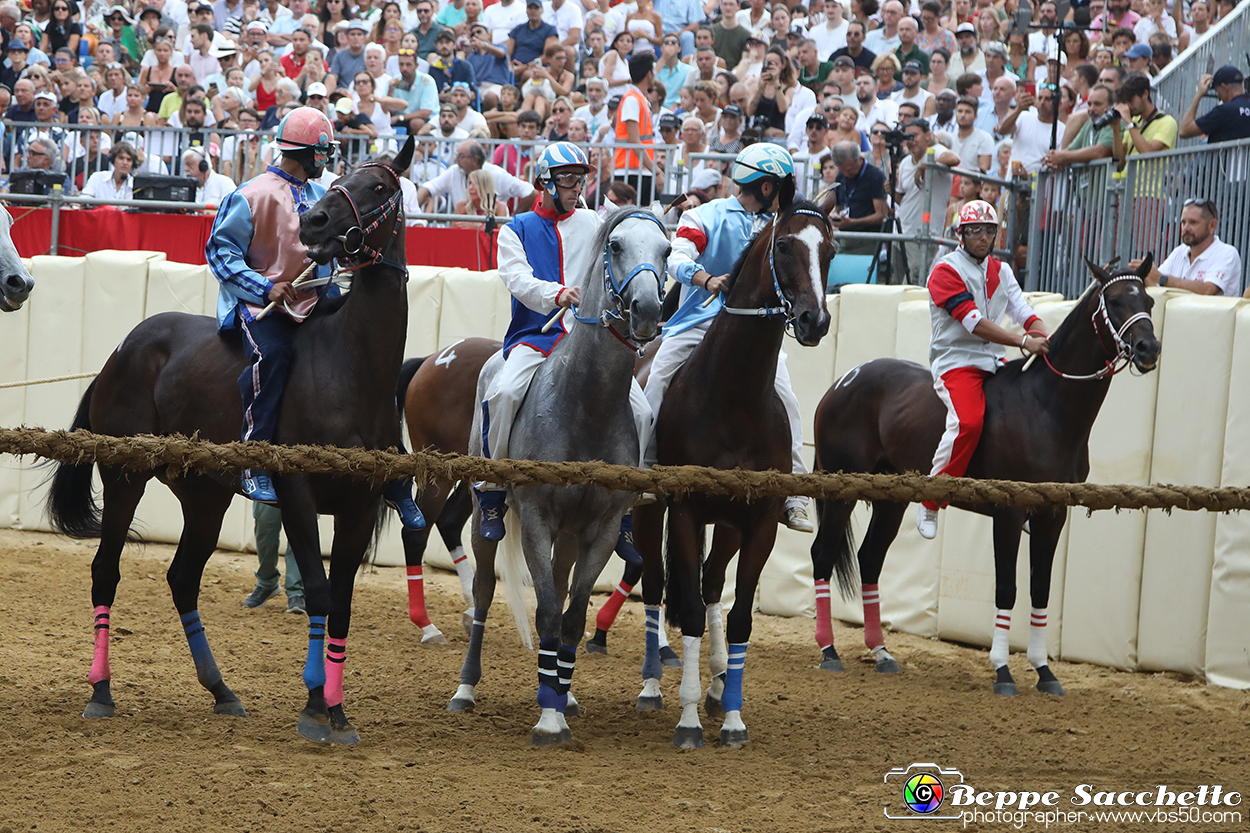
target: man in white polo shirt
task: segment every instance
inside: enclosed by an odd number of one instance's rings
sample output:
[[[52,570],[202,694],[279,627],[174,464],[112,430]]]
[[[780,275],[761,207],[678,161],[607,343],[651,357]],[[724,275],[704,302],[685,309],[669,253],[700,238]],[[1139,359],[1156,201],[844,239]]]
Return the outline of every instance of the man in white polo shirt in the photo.
[[[1175,248],[1163,262],[1152,269],[1145,279],[1146,284],[1185,289],[1198,294],[1239,297],[1242,268],[1240,255],[1234,247],[1219,240],[1215,233],[1218,222],[1217,208],[1213,201],[1192,199],[1185,202],[1181,216],[1182,244]],[[1135,269],[1142,262],[1141,258],[1130,261],[1130,267]]]

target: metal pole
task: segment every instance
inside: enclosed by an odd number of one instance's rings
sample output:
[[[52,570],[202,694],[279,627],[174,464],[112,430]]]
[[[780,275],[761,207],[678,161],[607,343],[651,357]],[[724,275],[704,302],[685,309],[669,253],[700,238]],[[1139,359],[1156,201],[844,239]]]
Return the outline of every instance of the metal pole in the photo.
[[[51,237],[49,253],[53,256],[59,255],[59,227],[61,204],[63,196],[62,186],[59,184],[54,184],[52,190],[51,197],[52,205],[51,228]]]

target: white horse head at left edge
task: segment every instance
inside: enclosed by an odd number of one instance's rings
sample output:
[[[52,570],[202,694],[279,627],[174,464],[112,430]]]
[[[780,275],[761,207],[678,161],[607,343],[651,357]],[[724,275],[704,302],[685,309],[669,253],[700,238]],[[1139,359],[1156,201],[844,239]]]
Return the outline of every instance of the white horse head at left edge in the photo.
[[[0,205],[0,312],[13,312],[19,310],[26,300],[34,287],[34,280],[26,268],[12,241],[11,232],[14,221],[9,211]]]

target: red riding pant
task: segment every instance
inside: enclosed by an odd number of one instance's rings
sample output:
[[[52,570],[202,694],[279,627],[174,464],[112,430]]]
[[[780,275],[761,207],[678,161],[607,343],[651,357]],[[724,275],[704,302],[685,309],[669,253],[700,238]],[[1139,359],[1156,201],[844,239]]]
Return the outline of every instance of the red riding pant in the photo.
[[[947,409],[945,430],[935,453],[931,476],[943,474],[959,477],[964,475],[978,443],[983,427],[985,404],[983,389],[984,380],[992,374],[986,371],[970,367],[959,367],[946,372],[934,382],[935,390]],[[928,500],[924,505],[931,509],[938,509],[945,505]]]

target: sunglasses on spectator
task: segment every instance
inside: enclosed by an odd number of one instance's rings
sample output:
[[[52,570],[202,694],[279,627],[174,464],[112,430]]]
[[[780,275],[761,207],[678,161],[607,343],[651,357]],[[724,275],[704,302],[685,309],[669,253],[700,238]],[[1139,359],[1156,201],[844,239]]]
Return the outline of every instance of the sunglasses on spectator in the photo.
[[[1214,200],[1192,197],[1185,200],[1182,207],[1196,206],[1203,209],[1213,212],[1217,211],[1217,207]]]
[[[885,130],[873,129],[871,131],[871,135],[878,136],[885,135],[886,131]]]

